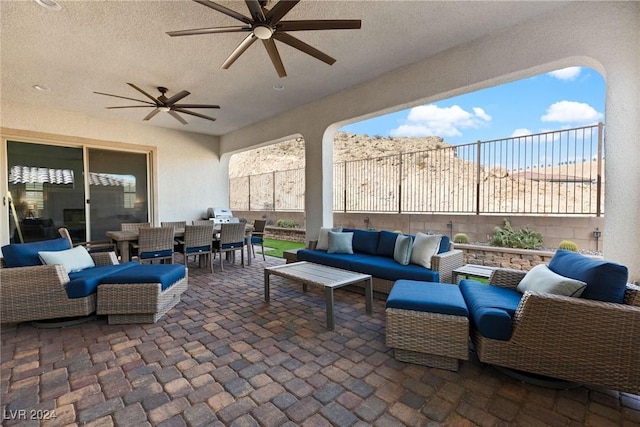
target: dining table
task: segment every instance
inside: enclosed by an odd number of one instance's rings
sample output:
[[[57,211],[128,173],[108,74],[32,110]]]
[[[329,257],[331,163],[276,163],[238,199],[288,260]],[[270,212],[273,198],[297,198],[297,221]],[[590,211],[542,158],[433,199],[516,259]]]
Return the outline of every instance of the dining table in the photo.
[[[131,260],[130,249],[130,243],[138,241],[138,231],[133,231],[114,230],[112,231],[106,231],[106,236],[113,241],[115,241],[118,249],[121,263],[127,262]],[[247,244],[247,264],[251,265],[252,244],[251,240],[253,231],[253,225],[247,224],[245,231],[245,236]],[[174,237],[179,238],[184,237],[185,228],[176,228],[174,232]],[[214,241],[219,237],[220,229],[220,224],[216,224],[212,237],[212,241]]]

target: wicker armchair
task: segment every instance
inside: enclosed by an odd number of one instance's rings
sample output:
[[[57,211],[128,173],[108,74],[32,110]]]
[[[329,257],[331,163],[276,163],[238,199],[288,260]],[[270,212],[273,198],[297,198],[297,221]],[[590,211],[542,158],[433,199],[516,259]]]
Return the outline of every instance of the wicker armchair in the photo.
[[[0,323],[15,323],[19,322],[80,316],[86,316],[96,311],[96,293],[83,298],[67,298],[66,285],[71,281],[63,265],[42,265],[36,266],[7,268],[2,259],[0,259]],[[114,252],[103,252],[90,254],[97,266],[119,264]]]
[[[485,338],[476,330],[472,332],[472,339],[479,358],[482,362],[579,383],[588,384],[636,394],[640,394],[640,287],[628,283],[625,294],[624,303],[620,304],[527,291],[522,298],[514,317],[512,337],[507,341]],[[497,269],[488,281],[492,285],[515,289],[526,272],[506,269]]]

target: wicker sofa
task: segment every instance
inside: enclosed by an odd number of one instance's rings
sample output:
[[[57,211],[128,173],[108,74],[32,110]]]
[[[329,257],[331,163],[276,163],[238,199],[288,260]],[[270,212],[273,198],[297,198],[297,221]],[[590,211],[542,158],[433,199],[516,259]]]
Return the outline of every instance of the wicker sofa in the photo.
[[[73,248],[67,239],[62,238],[21,244],[7,245],[1,248],[4,257],[0,259],[0,323],[14,323],[28,321],[86,316],[96,312],[109,315],[109,323],[153,323],[179,302],[181,294],[187,289],[188,279],[184,265],[141,265],[136,262],[119,263],[114,252],[89,253],[82,247]],[[105,287],[102,305],[100,300],[100,287]]]
[[[557,274],[585,282],[587,287],[580,298],[526,290],[522,295],[516,289],[527,272],[497,268],[489,280],[490,286],[471,280],[462,280],[459,285],[470,311],[471,337],[480,360],[485,363],[583,384],[595,385],[640,395],[640,287],[627,283],[627,267],[604,261],[593,260],[579,254],[558,251],[547,267]]]
[[[66,287],[70,281],[69,275],[62,265],[42,265],[8,268],[2,257],[0,269],[0,323],[13,323],[37,320],[52,319],[80,316],[86,316],[96,311],[96,296],[95,292],[84,297],[72,298],[68,296]],[[90,254],[97,267],[116,265],[119,264],[114,252]]]
[[[373,287],[375,292],[385,294],[389,293],[395,281],[402,279],[449,283],[452,279],[452,271],[463,264],[463,251],[453,249],[451,242],[447,236],[442,236],[438,253],[431,257],[430,268],[414,264],[402,265],[394,260],[394,246],[398,233],[386,231],[380,231],[349,229],[345,228],[340,231],[354,234],[352,244],[353,254],[337,253],[330,253],[326,250],[316,248],[316,242],[311,242],[310,248],[297,250],[296,261],[307,261],[361,273],[373,275]]]

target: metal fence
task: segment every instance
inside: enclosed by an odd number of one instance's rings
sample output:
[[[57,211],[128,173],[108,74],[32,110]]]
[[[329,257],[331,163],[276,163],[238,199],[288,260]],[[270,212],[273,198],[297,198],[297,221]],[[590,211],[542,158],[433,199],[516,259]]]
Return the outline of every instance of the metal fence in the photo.
[[[514,214],[603,215],[604,124],[596,125],[447,147],[375,158],[333,163],[333,210],[339,212]],[[303,211],[305,190],[304,169],[293,169],[230,179],[230,207],[237,210],[270,211],[274,210]]]

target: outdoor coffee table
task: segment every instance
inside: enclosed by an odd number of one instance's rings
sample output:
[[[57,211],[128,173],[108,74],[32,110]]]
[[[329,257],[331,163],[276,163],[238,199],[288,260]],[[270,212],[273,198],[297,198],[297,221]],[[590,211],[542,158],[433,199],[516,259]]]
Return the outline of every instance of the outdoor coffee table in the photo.
[[[366,313],[372,314],[373,298],[372,276],[367,274],[363,274],[312,263],[304,261],[271,267],[265,267],[264,274],[264,284],[265,302],[270,302],[270,275],[274,275],[298,281],[303,284],[303,291],[306,292],[308,285],[316,285],[324,288],[326,307],[326,321],[328,330],[334,330],[334,289],[360,282],[365,282]]]

